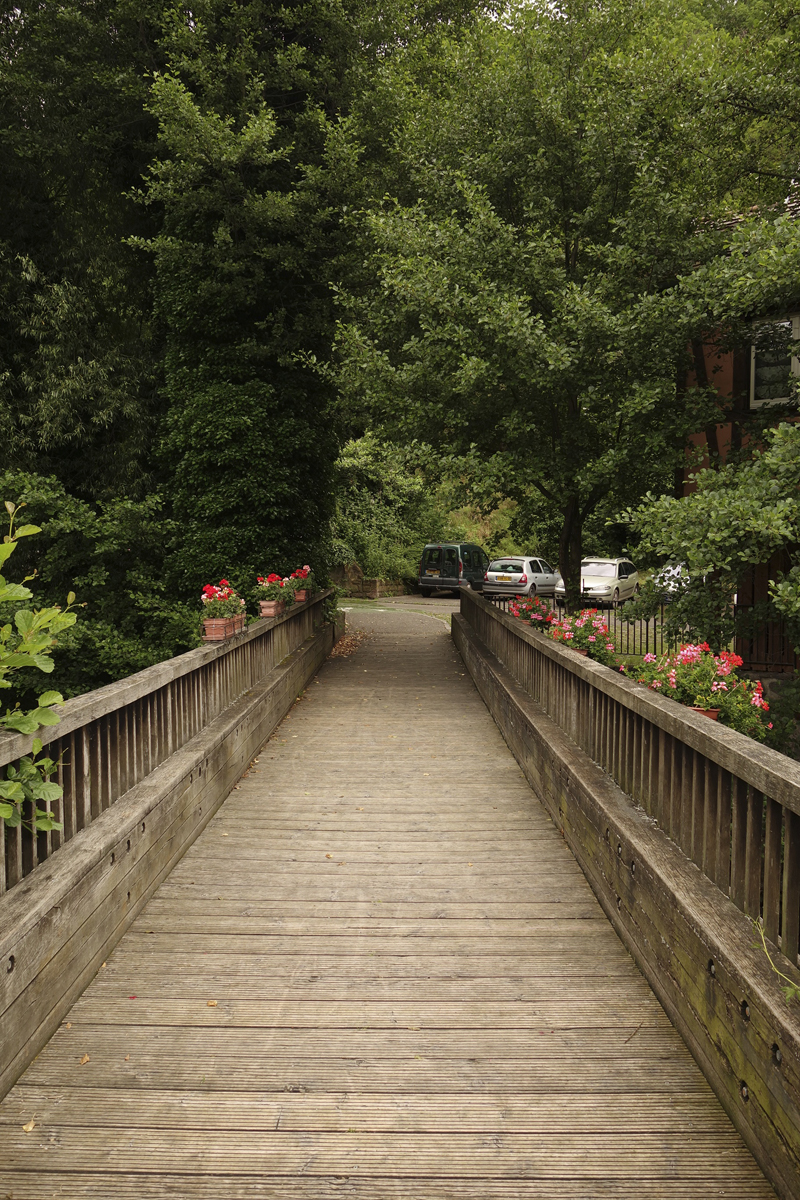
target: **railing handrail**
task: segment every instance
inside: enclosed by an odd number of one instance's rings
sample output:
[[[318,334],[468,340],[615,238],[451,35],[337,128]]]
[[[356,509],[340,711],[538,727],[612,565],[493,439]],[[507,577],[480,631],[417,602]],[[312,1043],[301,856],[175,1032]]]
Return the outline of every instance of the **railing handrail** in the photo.
[[[37,734],[57,764],[57,780],[62,788],[62,797],[45,805],[61,826],[54,830],[32,832],[33,811],[30,801],[23,802],[23,822],[13,827],[0,818],[0,895],[9,890],[177,752],[188,744],[308,639],[321,622],[324,601],[332,594],[330,588],[291,608],[278,618],[256,621],[247,631],[219,643],[208,644],[68,701],[61,711],[59,724],[42,728]],[[33,739],[30,735],[8,734],[0,739],[0,768],[30,752]]]
[[[499,609],[472,591],[463,590],[462,595],[462,613],[465,601],[480,606],[519,637],[533,645],[538,652],[590,683],[592,687],[615,699],[663,730],[678,738],[751,786],[767,794],[800,815],[800,765],[782,754],[732,729],[720,725],[676,702],[656,694],[653,690],[602,665],[580,656]]]
[[[317,593],[302,606],[293,606],[279,617],[257,620],[241,633],[223,641],[209,643],[153,665],[131,675],[70,699],[55,710],[59,718],[59,725],[40,728],[35,735],[0,733],[0,767],[15,761],[24,754],[30,753],[33,736],[45,745],[78,729],[101,716],[109,715],[154,692],[170,682],[192,673],[210,661],[223,657],[247,642],[261,637],[296,614],[320,603],[334,592],[329,589]]]

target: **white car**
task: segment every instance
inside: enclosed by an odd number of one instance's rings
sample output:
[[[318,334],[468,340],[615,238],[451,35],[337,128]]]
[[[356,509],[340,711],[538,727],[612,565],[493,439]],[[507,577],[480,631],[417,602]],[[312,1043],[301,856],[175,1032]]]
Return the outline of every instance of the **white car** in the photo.
[[[555,593],[556,584],[560,577],[540,556],[516,556],[512,555],[495,559],[490,562],[484,576],[483,593],[485,597],[508,595],[539,595],[551,598]]]
[[[582,601],[593,601],[603,604],[616,605],[634,596],[640,589],[638,572],[634,565],[627,559],[588,558],[581,561],[580,593]],[[555,591],[556,601],[563,601],[566,589],[563,579],[559,578]]]

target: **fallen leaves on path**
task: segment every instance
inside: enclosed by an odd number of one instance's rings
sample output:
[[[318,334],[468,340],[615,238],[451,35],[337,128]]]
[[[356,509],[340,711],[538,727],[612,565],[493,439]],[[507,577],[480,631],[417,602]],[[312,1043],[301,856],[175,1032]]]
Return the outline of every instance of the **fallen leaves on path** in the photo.
[[[355,653],[363,641],[367,639],[369,635],[366,631],[358,630],[354,630],[346,633],[340,638],[334,647],[329,658],[348,657]]]

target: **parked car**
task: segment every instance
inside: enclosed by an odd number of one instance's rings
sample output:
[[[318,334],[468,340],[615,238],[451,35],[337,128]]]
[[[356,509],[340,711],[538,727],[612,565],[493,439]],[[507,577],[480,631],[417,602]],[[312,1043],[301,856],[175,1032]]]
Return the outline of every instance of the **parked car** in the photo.
[[[457,591],[462,587],[470,587],[474,590],[482,591],[485,571],[489,563],[488,555],[480,546],[468,543],[430,543],[424,547],[421,558],[418,581],[422,596],[429,596],[438,591]]]
[[[483,593],[486,597],[508,595],[532,595],[537,594],[547,597],[553,597],[560,576],[545,560],[537,556],[505,556],[491,561],[484,576]]]
[[[580,592],[582,600],[605,604],[615,605],[634,596],[640,589],[638,572],[633,563],[626,559],[587,558],[581,561],[581,571]],[[556,601],[563,601],[566,591],[564,580],[560,578],[555,589]]]

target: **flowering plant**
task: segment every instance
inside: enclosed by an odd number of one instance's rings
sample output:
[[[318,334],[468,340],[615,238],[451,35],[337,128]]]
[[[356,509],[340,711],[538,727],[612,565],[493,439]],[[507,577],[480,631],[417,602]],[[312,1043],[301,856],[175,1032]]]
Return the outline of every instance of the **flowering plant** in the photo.
[[[773,724],[764,719],[770,708],[764,698],[761,682],[738,678],[736,671],[743,661],[738,655],[724,650],[716,656],[707,643],[693,644],[682,645],[675,654],[658,657],[654,654],[646,654],[642,664],[620,668],[641,683],[658,692],[685,705],[703,710],[718,709],[720,722],[762,741]]]
[[[205,584],[200,595],[203,603],[203,619],[228,617],[240,614],[245,606],[245,601],[236,592],[227,580],[221,579],[218,585]]]
[[[547,636],[571,648],[585,650],[590,658],[608,666],[616,666],[615,649],[608,627],[596,609],[585,609],[574,615],[567,614],[551,622],[546,630]]]
[[[509,602],[509,612],[514,616],[520,619],[529,621],[533,626],[542,628],[556,619],[549,606],[537,595],[533,596],[518,596]]]
[[[310,591],[314,588],[312,572],[310,566],[306,565],[297,569],[289,576],[289,581],[295,591],[306,589]]]
[[[265,577],[257,577],[259,599],[266,601],[284,600],[287,605],[294,603],[294,589],[289,578],[280,576],[274,572]]]

